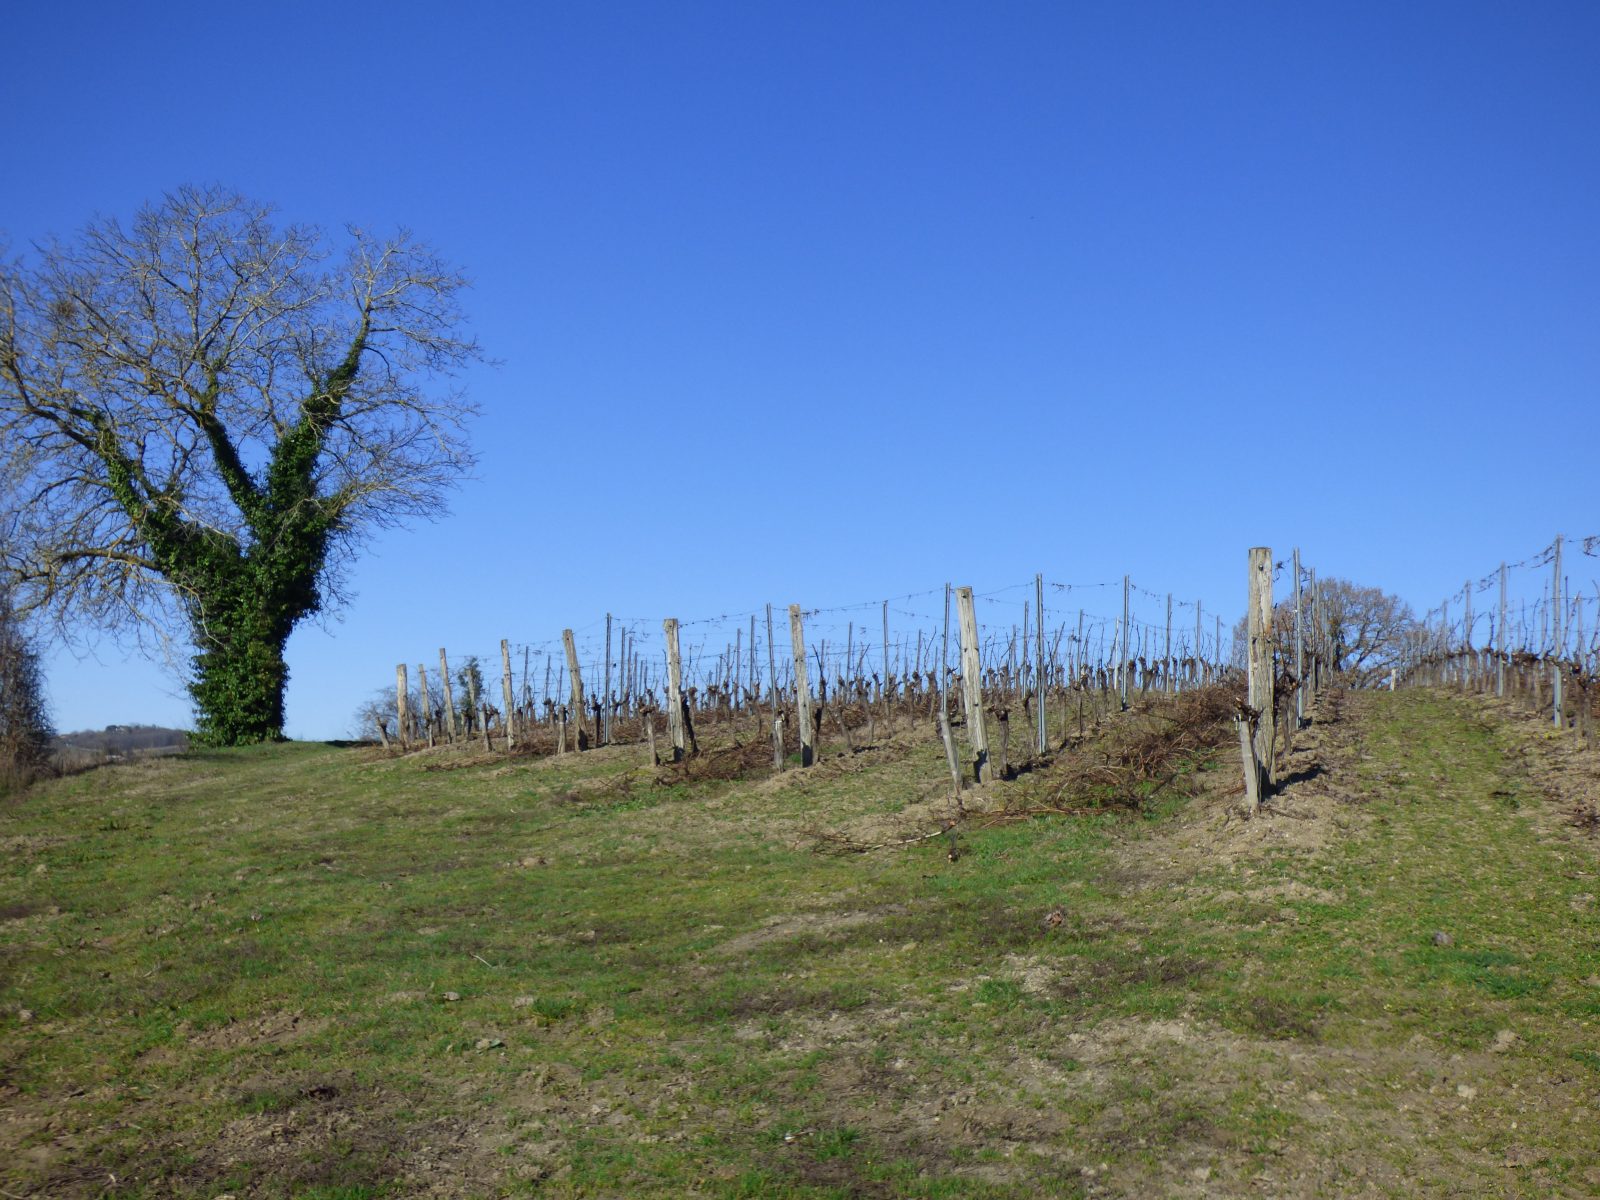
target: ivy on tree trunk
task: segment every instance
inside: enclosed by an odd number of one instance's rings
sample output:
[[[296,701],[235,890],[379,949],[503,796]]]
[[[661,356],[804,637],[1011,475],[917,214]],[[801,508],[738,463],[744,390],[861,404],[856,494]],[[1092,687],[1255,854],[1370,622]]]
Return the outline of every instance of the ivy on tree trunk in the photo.
[[[439,512],[439,495],[471,462],[459,425],[473,410],[458,395],[428,396],[419,383],[449,375],[480,356],[475,342],[459,333],[461,276],[405,234],[381,241],[354,229],[347,257],[334,265],[317,231],[273,225],[268,209],[221,190],[190,188],[142,211],[131,230],[107,220],[87,227],[77,243],[47,246],[38,265],[0,264],[0,476],[12,483],[19,528],[0,565],[27,610],[49,610],[65,630],[75,621],[114,630],[167,616],[183,622],[195,646],[192,682],[200,742],[229,745],[282,738],[285,723],[286,645],[295,625],[338,596],[339,565],[373,528]]]

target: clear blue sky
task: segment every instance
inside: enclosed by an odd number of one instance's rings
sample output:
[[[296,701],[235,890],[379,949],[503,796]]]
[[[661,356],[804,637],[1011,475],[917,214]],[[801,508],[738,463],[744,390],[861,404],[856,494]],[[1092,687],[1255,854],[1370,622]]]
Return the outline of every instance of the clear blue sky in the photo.
[[[395,662],[549,640],[570,624],[592,640],[606,610],[646,620],[752,612],[768,601],[830,607],[963,583],[1136,581],[1238,615],[1249,545],[1301,546],[1309,565],[1400,592],[1423,610],[1498,563],[1600,528],[1595,480],[1600,388],[1600,8],[1593,4],[504,4],[65,4],[20,5],[9,16],[0,225],[17,245],[134,208],[184,182],[221,182],[322,226],[412,227],[472,275],[474,328],[501,366],[473,373],[480,466],[437,523],[382,535],[351,578],[357,597],[335,622],[300,629],[291,643],[290,732],[341,737],[359,700],[392,678]],[[53,654],[48,668],[58,725],[188,721],[188,703],[172,678],[104,642],[91,660]],[[1062,611],[1115,609],[1107,591],[1053,596]],[[1600,574],[1600,559],[1578,559],[1574,585]]]

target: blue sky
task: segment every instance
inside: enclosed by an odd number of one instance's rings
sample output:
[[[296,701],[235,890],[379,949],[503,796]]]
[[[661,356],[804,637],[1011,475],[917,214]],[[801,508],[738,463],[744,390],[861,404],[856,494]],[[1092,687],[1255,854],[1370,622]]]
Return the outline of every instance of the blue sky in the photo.
[[[658,630],[661,615],[742,617],[769,602],[825,609],[968,582],[989,593],[992,626],[1015,622],[1035,571],[1056,582],[1135,581],[1236,617],[1249,545],[1301,546],[1308,565],[1396,591],[1424,610],[1474,577],[1567,535],[1600,533],[1594,481],[1600,417],[1600,9],[1591,4],[914,4],[255,5],[26,4],[7,19],[15,54],[0,82],[9,121],[0,221],[15,246],[134,208],[185,182],[220,182],[280,206],[286,220],[415,229],[471,275],[473,328],[500,365],[472,373],[479,466],[436,523],[382,534],[352,576],[354,603],[291,641],[290,732],[341,737],[357,704],[405,661],[547,643],[572,626],[592,648],[607,610]],[[104,641],[89,659],[56,652],[48,668],[58,725],[187,721],[188,703],[172,677]],[[1047,597],[1048,620],[1120,607],[1110,588]],[[1600,561],[1577,557],[1572,584],[1589,587]],[[841,638],[847,611],[818,618]]]

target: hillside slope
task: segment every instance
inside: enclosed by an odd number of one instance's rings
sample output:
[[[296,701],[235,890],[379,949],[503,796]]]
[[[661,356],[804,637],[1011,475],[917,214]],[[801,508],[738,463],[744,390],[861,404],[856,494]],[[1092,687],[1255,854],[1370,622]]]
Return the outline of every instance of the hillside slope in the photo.
[[[0,1185],[11,1196],[723,1196],[1591,1196],[1600,1191],[1594,1124],[1600,1113],[1600,857],[1583,804],[1600,798],[1597,764],[1531,722],[1479,700],[1421,691],[1331,696],[1288,764],[1289,785],[1262,817],[1238,818],[1235,761],[1226,746],[1193,762],[1193,798],[1155,798],[1141,817],[1121,813],[960,825],[954,833],[904,847],[841,855],[823,832],[879,842],[933,828],[948,815],[939,747],[909,733],[803,773],[699,780],[644,768],[634,746],[528,762],[441,751],[400,758],[312,744],[206,754],[108,769],[42,786],[0,812],[6,855],[0,904]],[[970,809],[1030,803],[1051,775],[1047,769],[968,795]]]

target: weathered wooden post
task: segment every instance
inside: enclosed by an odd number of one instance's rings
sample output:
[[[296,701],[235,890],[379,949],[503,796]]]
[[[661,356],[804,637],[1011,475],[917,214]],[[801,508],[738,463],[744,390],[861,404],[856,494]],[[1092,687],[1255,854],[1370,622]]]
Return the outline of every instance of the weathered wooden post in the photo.
[[[1246,800],[1246,811],[1251,814],[1256,813],[1260,800],[1260,784],[1261,774],[1253,737],[1254,718],[1235,717],[1235,724],[1239,734],[1243,764]]]
[[[886,737],[892,735],[892,724],[890,702],[889,646],[889,615],[888,600],[882,603],[883,644],[882,649],[882,675],[880,683],[880,696],[886,729]]]
[[[1563,536],[1558,533],[1554,545],[1552,588],[1552,642],[1553,650],[1551,662],[1552,716],[1554,726],[1559,729],[1564,727],[1562,663],[1565,638],[1562,569]]]
[[[1313,565],[1308,572],[1310,581],[1310,697],[1314,702],[1328,684],[1328,665],[1333,659],[1333,649],[1328,643],[1328,605],[1323,587],[1317,587],[1317,569]]]
[[[611,713],[612,669],[612,614],[606,613],[606,632],[603,692],[604,714],[598,735],[601,745],[609,744],[611,740],[612,717]]]
[[[1036,606],[1037,610],[1035,660],[1036,725],[1037,751],[1041,756],[1047,752],[1048,743],[1046,707],[1044,619],[1044,593],[1042,573],[1036,573]]]
[[[969,743],[974,755],[974,778],[981,783],[991,782],[993,776],[989,752],[982,693],[981,662],[973,593],[970,586],[956,588],[964,707]]]
[[[1499,570],[1499,610],[1497,632],[1498,651],[1497,660],[1496,693],[1497,697],[1503,697],[1505,692],[1506,668],[1509,654],[1507,636],[1507,565],[1502,561]]]
[[[439,648],[439,667],[441,679],[447,735],[450,742],[454,743],[457,737],[456,720],[452,686],[445,649]]]
[[[514,728],[514,714],[515,710],[512,673],[508,639],[501,640],[502,675],[502,690],[504,706],[502,717],[507,753],[516,746],[516,736]]]
[[[815,755],[814,736],[807,670],[802,612],[798,604],[790,604],[789,611],[794,671],[798,730],[801,744],[801,764],[803,768],[813,765]]]
[[[1131,622],[1130,618],[1131,578],[1126,573],[1123,582],[1123,605],[1118,667],[1119,683],[1119,695],[1121,710],[1126,711],[1129,707],[1129,673],[1126,665],[1131,658]]]
[[[660,761],[657,753],[654,720],[653,721],[654,706],[647,702],[639,704],[638,708],[645,730],[652,767],[659,766]]]
[[[1259,793],[1264,797],[1274,781],[1273,765],[1275,722],[1273,663],[1272,561],[1270,547],[1256,547],[1249,550],[1248,665],[1248,706],[1260,714],[1256,724],[1254,747],[1260,780]]]
[[[778,692],[778,681],[775,662],[775,643],[774,626],[771,603],[766,603],[767,644],[769,663],[769,697],[771,705],[775,713],[781,707]]]
[[[944,606],[943,638],[936,685],[933,690],[938,704],[938,727],[946,753],[947,765],[952,781],[952,796],[959,804],[960,794],[963,784],[958,758],[950,725],[948,687],[950,674],[948,664],[951,588],[948,582],[945,587]]]
[[[668,671],[667,688],[668,730],[672,744],[672,758],[674,762],[682,762],[686,756],[686,741],[683,727],[681,658],[679,643],[679,621],[675,618],[667,618],[663,621]]]
[[[1304,727],[1305,719],[1305,693],[1304,678],[1305,668],[1300,553],[1298,546],[1293,552],[1294,592],[1294,634],[1296,661],[1295,708],[1296,728]]]
[[[1004,696],[997,702],[993,711],[1000,731],[1000,763],[999,774],[1001,779],[1009,779],[1009,725],[1010,709]]]
[[[1168,593],[1166,597],[1166,622],[1164,656],[1165,691],[1172,693],[1175,689],[1175,678],[1172,666],[1173,594]]]
[[[397,713],[397,734],[402,750],[409,749],[410,733],[410,725],[408,669],[405,663],[397,665],[396,701]]]
[[[748,656],[748,669],[746,691],[758,734],[761,728],[762,719],[757,667],[757,630],[756,615],[750,613]]]
[[[419,691],[422,725],[427,743],[430,748],[434,747],[435,739],[430,693],[424,664],[419,664],[418,668],[419,676]]]
[[[588,748],[588,737],[584,723],[584,716],[586,708],[583,682],[572,629],[564,629],[562,634],[571,691],[571,710],[577,720],[577,749],[581,752]]]
[[[1193,655],[1192,683],[1198,688],[1203,678],[1202,666],[1203,659],[1202,646],[1202,634],[1203,604],[1198,598],[1195,605],[1195,633]]]

